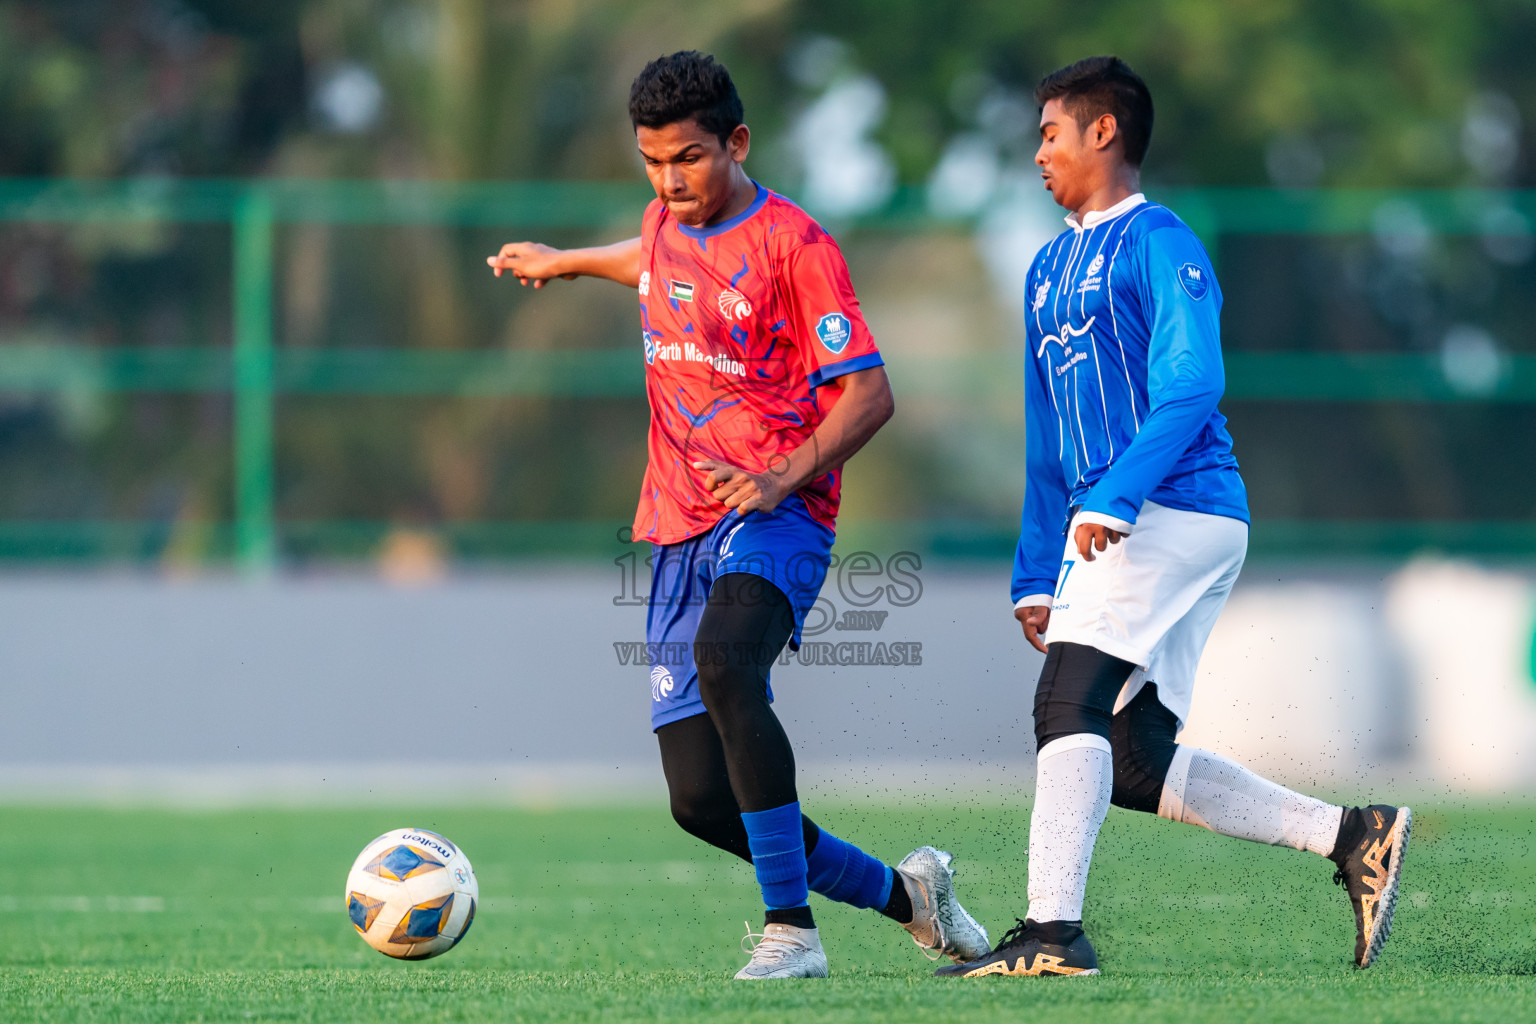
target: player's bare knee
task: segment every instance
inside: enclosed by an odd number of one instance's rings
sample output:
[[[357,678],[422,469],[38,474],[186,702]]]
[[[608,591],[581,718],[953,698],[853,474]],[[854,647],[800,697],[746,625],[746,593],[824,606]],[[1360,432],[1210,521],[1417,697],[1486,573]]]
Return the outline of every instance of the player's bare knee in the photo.
[[[1111,800],[1116,807],[1157,814],[1165,780],[1176,751],[1177,717],[1158,699],[1155,684],[1149,683],[1112,719],[1109,736],[1113,759],[1113,784]]]
[[[1117,695],[1135,668],[1133,664],[1085,645],[1063,642],[1050,644],[1036,692],[1034,714],[1037,750],[1064,736],[1087,733],[1109,739],[1113,706]]]

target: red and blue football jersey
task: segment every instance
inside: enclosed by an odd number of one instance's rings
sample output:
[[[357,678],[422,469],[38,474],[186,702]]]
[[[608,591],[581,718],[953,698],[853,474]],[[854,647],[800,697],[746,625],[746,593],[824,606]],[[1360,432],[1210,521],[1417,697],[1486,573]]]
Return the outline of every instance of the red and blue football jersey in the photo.
[[[807,440],[834,405],[841,391],[820,386],[840,376],[884,363],[859,309],[843,255],[832,237],[794,203],[759,185],[755,200],[743,213],[708,228],[696,229],[677,223],[659,199],[650,204],[644,216],[639,291],[649,405],[648,463],[633,531],[633,540],[672,545],[711,529],[728,509],[705,488],[707,472],[693,468],[693,462],[707,458],[763,474]],[[812,518],[831,529],[838,511],[841,469],[817,477],[799,491]]]

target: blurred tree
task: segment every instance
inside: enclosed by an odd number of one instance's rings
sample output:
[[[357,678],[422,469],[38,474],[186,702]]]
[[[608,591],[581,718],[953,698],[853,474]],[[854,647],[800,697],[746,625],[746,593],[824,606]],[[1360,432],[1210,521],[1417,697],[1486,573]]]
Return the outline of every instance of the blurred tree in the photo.
[[[1403,3],[1390,0],[1119,0],[1091,4],[1053,0],[1025,4],[996,0],[949,5],[881,0],[822,0],[797,5],[796,28],[842,39],[891,92],[894,112],[885,130],[906,181],[922,180],[936,159],[935,138],[974,128],[990,95],[1028,95],[1042,74],[1087,55],[1115,52],[1148,78],[1159,115],[1148,171],[1159,180],[1203,184],[1451,185],[1465,182],[1478,171],[1464,144],[1465,126],[1480,93],[1509,97],[1511,109],[1529,124],[1536,113],[1536,86],[1524,42],[1536,36],[1536,5],[1518,0],[1472,4]],[[1530,162],[1508,163],[1497,177],[1531,183]],[[1019,145],[1033,149],[1033,124]]]
[[[1398,0],[1135,0],[935,3],[925,0],[0,0],[0,175],[641,180],[625,106],[630,79],[648,58],[682,48],[708,49],[732,67],[755,133],[752,171],[770,183],[850,212],[884,199],[892,184],[925,185],[940,167],[990,183],[1011,172],[1030,178],[1036,115],[1030,91],[1042,74],[1081,56],[1115,51],[1145,75],[1157,97],[1158,125],[1147,170],[1152,185],[1526,186],[1536,184],[1524,127],[1536,122],[1536,84],[1527,50],[1536,33],[1536,4],[1523,0],[1461,4]],[[280,418],[280,508],[285,517],[407,520],[623,516],[633,495],[640,403],[356,400],[288,401]],[[633,300],[599,285],[561,286],[534,299],[484,279],[479,257],[496,233],[443,228],[361,229],[302,224],[279,233],[279,344],[463,347],[609,345],[632,336]],[[1394,255],[1367,238],[1324,260],[1308,240],[1224,246],[1224,279],[1249,291],[1228,322],[1233,347],[1433,349],[1456,323],[1486,327],[1504,346],[1524,330],[1531,288],[1503,284],[1530,263],[1529,235],[1507,231],[1477,245]],[[86,415],[30,401],[0,404],[1,501],[9,517],[225,517],[229,493],[224,399],[171,400],[104,398]],[[0,245],[0,329],[90,344],[227,344],[228,240],[216,229],[139,228],[119,234],[41,227],[12,230]],[[885,327],[895,349],[904,331],[937,348],[1003,342],[1007,323],[980,309],[987,269],[960,228],[940,243],[910,247],[846,237],[871,308],[905,310]],[[1460,515],[1457,447],[1409,410],[1381,420],[1371,472],[1338,461],[1327,480],[1297,479],[1261,501],[1290,515],[1391,505],[1383,478],[1410,480],[1401,507]],[[890,481],[872,507],[894,516],[990,515],[1012,501],[978,465],[1005,457],[973,441],[983,424],[951,423],[957,441],[924,448],[913,436],[942,434],[913,404],[869,456],[862,479]],[[1282,427],[1267,427],[1247,443],[1276,461],[1295,449]],[[923,489],[923,467],[949,464],[970,484]],[[924,280],[950,282],[914,296],[910,276],[925,253]],[[1004,414],[987,407],[976,414],[994,427]],[[1319,302],[1332,330],[1314,327]]]
[[[948,6],[910,0],[564,0],[0,0],[0,174],[281,173],[450,178],[616,178],[634,174],[624,104],[629,80],[646,59],[677,48],[700,47],[719,53],[739,80],[765,153],[785,145],[795,119],[840,74],[871,73],[890,99],[879,133],[903,182],[924,182],[954,136],[988,130],[1025,156],[1033,147],[1031,87],[1044,72],[1088,54],[1115,51],[1142,71],[1154,88],[1160,114],[1151,169],[1160,180],[1209,184],[1518,184],[1533,181],[1521,129],[1536,118],[1536,77],[1529,74],[1525,41],[1536,33],[1536,6],[1524,0],[1441,5],[1382,0],[1111,0],[1095,4],[982,0]],[[830,67],[806,74],[816,56]]]

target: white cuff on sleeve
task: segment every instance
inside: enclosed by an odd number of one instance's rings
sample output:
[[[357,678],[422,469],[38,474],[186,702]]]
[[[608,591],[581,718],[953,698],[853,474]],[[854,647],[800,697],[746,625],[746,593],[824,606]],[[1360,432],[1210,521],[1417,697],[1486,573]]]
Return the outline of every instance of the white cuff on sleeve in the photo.
[[[1037,594],[1024,597],[1015,602],[1015,609],[1026,607],[1041,606],[1048,608],[1052,607],[1054,600],[1053,594]]]
[[[1105,526],[1122,534],[1128,535],[1134,531],[1134,524],[1106,514],[1089,511],[1080,511],[1074,519],[1074,525],[1084,523],[1091,523]]]

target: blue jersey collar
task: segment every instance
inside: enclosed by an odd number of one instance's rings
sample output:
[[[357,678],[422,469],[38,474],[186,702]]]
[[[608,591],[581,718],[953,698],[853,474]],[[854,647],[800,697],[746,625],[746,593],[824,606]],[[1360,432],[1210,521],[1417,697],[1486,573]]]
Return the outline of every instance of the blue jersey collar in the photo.
[[[722,222],[702,228],[695,228],[675,222],[678,230],[686,236],[696,239],[707,239],[728,231],[742,223],[758,212],[766,202],[770,194],[769,190],[750,178],[757,190],[756,195],[747,208],[740,213]]]

